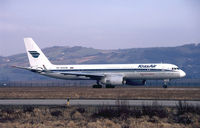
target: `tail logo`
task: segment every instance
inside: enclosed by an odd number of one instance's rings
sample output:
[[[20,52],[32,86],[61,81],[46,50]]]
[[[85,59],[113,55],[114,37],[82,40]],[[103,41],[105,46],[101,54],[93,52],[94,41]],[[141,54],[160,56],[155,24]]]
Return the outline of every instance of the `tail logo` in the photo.
[[[33,56],[31,57],[38,58],[39,56],[41,54],[36,51],[29,51],[29,53]]]

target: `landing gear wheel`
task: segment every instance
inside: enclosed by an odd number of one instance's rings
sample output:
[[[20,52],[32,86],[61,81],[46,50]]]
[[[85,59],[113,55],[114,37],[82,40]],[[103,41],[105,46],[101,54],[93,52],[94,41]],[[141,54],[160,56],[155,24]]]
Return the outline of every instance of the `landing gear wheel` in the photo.
[[[102,85],[100,85],[96,84],[98,85],[93,85],[93,88],[102,88]]]
[[[113,85],[106,85],[106,88],[115,88],[115,86]]]
[[[102,86],[99,81],[100,80],[95,81],[97,82],[94,86],[93,84],[93,88],[102,88]]]
[[[167,86],[170,80],[168,79],[164,79],[164,83],[163,88],[167,88],[169,86]]]
[[[167,88],[168,86],[167,85],[163,85],[163,88]]]

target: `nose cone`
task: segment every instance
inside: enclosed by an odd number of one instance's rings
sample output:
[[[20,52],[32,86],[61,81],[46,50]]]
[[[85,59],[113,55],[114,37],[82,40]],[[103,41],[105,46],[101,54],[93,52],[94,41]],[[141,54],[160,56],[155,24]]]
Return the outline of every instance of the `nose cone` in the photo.
[[[186,76],[186,73],[184,71],[180,70],[180,76],[181,78]]]

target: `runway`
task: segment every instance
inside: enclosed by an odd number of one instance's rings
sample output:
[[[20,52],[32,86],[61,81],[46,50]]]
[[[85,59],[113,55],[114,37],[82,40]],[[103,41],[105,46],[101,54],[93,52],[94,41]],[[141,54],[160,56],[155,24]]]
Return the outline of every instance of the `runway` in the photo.
[[[100,99],[102,100],[95,99],[97,100],[89,99],[70,99],[69,102],[66,100],[68,99],[2,99],[1,101],[0,99],[0,103],[1,107],[3,105],[67,105],[67,103],[68,102],[70,106],[76,106],[80,105],[91,106],[108,105],[113,106],[122,105],[137,106],[141,106],[145,105],[147,106],[156,105],[154,104],[159,105],[173,107],[177,106],[179,104],[179,100],[106,100]],[[199,106],[200,106],[200,101],[193,101],[189,100],[187,101],[182,101],[182,103],[187,103],[188,105]]]

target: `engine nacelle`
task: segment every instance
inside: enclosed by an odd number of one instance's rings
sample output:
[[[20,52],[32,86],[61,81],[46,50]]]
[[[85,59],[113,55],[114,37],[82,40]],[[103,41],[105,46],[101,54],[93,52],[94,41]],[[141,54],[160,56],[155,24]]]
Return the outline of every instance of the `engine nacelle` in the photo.
[[[145,85],[146,81],[147,80],[126,80],[126,84],[129,85],[136,86],[141,85]]]
[[[106,76],[108,77],[104,77],[104,78],[100,80],[101,83],[107,85],[123,85],[124,83],[123,77],[121,76]]]

